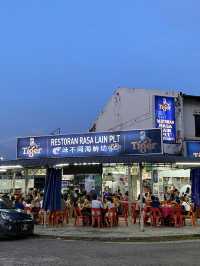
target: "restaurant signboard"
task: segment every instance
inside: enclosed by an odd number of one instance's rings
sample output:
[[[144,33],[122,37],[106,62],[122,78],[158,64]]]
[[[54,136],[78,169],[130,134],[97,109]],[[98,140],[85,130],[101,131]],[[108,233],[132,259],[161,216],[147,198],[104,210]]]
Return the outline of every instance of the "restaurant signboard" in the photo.
[[[175,109],[175,102],[174,97],[156,96],[155,97],[155,127],[158,128],[162,129],[163,139],[163,143],[171,144],[175,143],[176,139],[176,128]]]
[[[82,134],[60,135],[42,136],[18,138],[17,141],[17,158],[19,159],[50,158],[77,157],[102,156],[136,155],[155,154],[162,154],[163,151],[162,146],[162,138],[160,129],[147,129],[145,130],[119,131],[115,132],[99,132]]]
[[[186,146],[187,156],[196,158],[200,158],[200,141],[186,141]]]

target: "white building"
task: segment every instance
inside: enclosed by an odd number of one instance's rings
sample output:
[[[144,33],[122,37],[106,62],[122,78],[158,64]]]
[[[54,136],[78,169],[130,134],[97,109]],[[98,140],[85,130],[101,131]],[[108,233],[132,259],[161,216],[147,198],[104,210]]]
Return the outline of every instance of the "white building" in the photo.
[[[189,140],[196,141],[200,141],[200,97],[187,95],[177,91],[167,90],[169,91],[138,89],[120,88],[115,91],[110,99],[91,127],[90,131],[116,131],[138,129],[145,129],[158,127],[162,127],[163,131],[164,148],[164,152],[168,154],[177,154],[182,155],[186,152],[184,142]],[[172,123],[172,129],[175,132],[172,138],[165,138],[170,130],[167,123],[171,123],[171,117],[170,122],[165,120],[161,121],[161,124],[157,123],[158,119],[156,111],[156,96],[161,96],[160,99],[166,98],[166,103],[172,99],[175,111],[174,118],[174,126]]]

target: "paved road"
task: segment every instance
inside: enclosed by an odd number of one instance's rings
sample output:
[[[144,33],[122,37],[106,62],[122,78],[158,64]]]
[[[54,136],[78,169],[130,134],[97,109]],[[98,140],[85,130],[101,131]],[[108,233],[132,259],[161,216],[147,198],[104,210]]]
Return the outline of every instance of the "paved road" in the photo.
[[[11,265],[26,265],[30,266],[35,265],[48,265],[57,266],[61,265],[86,266],[124,266],[128,265],[132,266],[137,265],[171,265],[169,266],[177,265],[200,265],[200,241],[188,241],[182,242],[160,243],[115,243],[93,242],[73,241],[38,239],[23,239],[25,240],[9,241],[0,241],[0,265],[10,266]]]

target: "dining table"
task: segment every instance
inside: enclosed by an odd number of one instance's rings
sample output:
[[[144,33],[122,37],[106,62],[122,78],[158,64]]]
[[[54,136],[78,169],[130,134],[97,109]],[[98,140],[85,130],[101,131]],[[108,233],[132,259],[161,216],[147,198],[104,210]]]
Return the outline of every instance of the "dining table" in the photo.
[[[167,217],[172,217],[173,213],[173,207],[171,206],[162,206],[161,208],[161,212],[164,219],[169,218]]]

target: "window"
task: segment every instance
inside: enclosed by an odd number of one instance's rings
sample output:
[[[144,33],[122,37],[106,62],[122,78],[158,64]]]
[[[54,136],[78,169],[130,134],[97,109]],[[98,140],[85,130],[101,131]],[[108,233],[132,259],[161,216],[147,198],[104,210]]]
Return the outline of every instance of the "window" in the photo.
[[[195,121],[195,137],[200,137],[200,115],[194,115]]]

